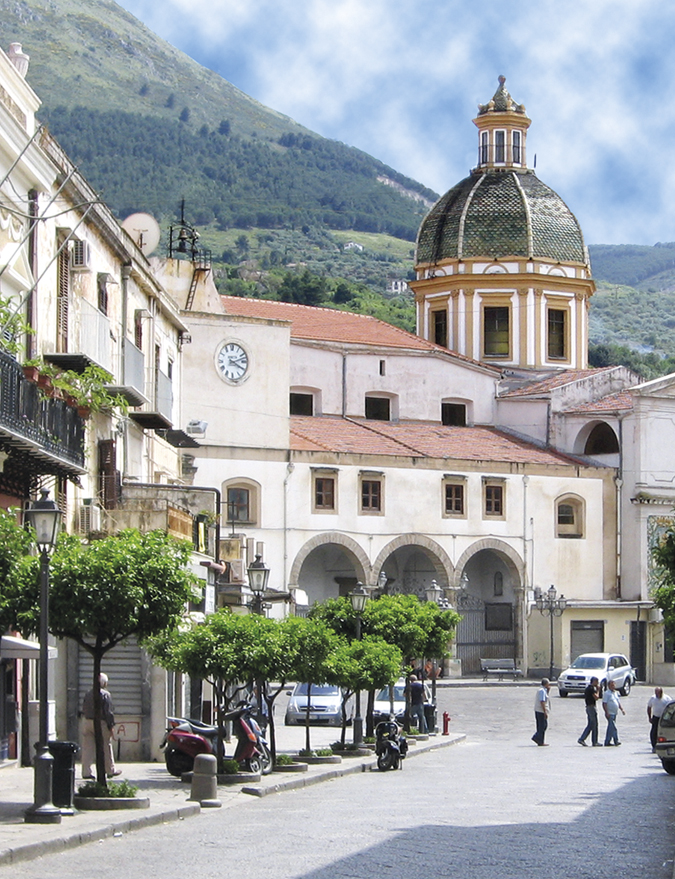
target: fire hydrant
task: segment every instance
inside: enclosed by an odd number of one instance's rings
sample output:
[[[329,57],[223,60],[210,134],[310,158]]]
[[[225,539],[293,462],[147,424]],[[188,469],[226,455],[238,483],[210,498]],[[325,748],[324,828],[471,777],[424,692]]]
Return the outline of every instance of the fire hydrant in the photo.
[[[449,735],[449,722],[452,720],[449,714],[446,710],[443,714],[443,735]]]

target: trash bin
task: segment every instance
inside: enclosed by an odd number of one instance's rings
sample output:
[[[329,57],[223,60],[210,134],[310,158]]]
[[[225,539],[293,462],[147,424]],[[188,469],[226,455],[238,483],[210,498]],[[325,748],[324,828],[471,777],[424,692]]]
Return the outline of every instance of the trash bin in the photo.
[[[52,799],[53,805],[61,809],[72,809],[74,801],[75,759],[81,749],[77,743],[66,741],[58,741],[52,740],[48,742],[48,747],[53,759],[52,790]]]
[[[436,731],[436,707],[431,703],[425,703],[424,708],[425,719],[428,733],[432,733]]]

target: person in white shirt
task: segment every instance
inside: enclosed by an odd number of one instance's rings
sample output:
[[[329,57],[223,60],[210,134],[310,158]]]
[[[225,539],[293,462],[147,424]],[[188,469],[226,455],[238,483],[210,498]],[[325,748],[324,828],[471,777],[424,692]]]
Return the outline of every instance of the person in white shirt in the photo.
[[[652,751],[654,753],[657,740],[658,726],[661,717],[666,706],[672,701],[671,697],[664,693],[662,688],[657,686],[654,691],[654,695],[649,698],[647,705],[647,714],[651,725],[650,736]]]
[[[616,685],[614,681],[610,680],[602,699],[604,712],[607,719],[607,727],[604,744],[606,747],[611,745],[618,746],[621,744],[618,737],[618,733],[616,725],[616,718],[619,711],[625,715],[625,711],[622,706],[619,694],[616,690]]]
[[[537,690],[534,708],[535,712],[536,730],[531,739],[539,746],[546,746],[544,739],[546,730],[548,725],[548,718],[550,711],[550,699],[549,695],[550,687],[550,682],[548,678],[543,678],[541,682],[541,687]]]

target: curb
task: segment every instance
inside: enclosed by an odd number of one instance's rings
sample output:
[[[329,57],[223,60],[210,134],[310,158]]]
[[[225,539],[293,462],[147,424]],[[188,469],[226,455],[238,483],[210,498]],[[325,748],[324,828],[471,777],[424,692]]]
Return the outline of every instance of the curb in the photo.
[[[367,772],[373,769],[377,763],[376,756],[365,760],[350,760],[349,764],[344,764],[319,772],[308,777],[292,778],[273,784],[257,786],[243,786],[240,792],[261,798],[274,793],[298,789],[348,775]],[[439,741],[431,740],[424,743],[419,743],[408,750],[406,760],[411,757],[456,744],[466,739],[466,734],[454,734]]]
[[[161,823],[180,820],[200,813],[201,807],[196,803],[179,808],[133,818],[88,831],[75,832],[70,835],[17,846],[0,852],[0,866],[5,866],[78,847],[88,843],[111,837],[117,833],[131,832]]]

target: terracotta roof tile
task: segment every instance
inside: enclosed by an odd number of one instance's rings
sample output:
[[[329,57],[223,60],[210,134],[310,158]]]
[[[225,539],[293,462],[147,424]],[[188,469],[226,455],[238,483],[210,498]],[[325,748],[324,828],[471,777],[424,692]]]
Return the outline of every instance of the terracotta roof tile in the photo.
[[[471,363],[499,373],[499,369],[479,362],[432,343],[416,335],[373,317],[335,309],[258,299],[222,296],[221,300],[227,313],[241,316],[290,321],[292,338],[297,339],[355,344],[373,344],[377,346],[439,353],[466,363]]]
[[[621,411],[632,410],[634,406],[633,396],[627,391],[610,395],[593,402],[586,403],[566,411],[570,413],[607,413]]]
[[[499,397],[515,397],[545,394],[554,389],[560,387],[597,375],[609,370],[615,369],[615,367],[604,367],[602,368],[580,370],[564,370],[555,373],[545,378],[528,383],[503,393]]]
[[[291,420],[291,448],[297,451],[323,450],[338,453],[393,455],[412,457],[448,458],[462,460],[553,465],[577,463],[576,459],[554,451],[545,449],[489,427],[451,427],[432,422],[389,422],[331,416],[293,416]]]

